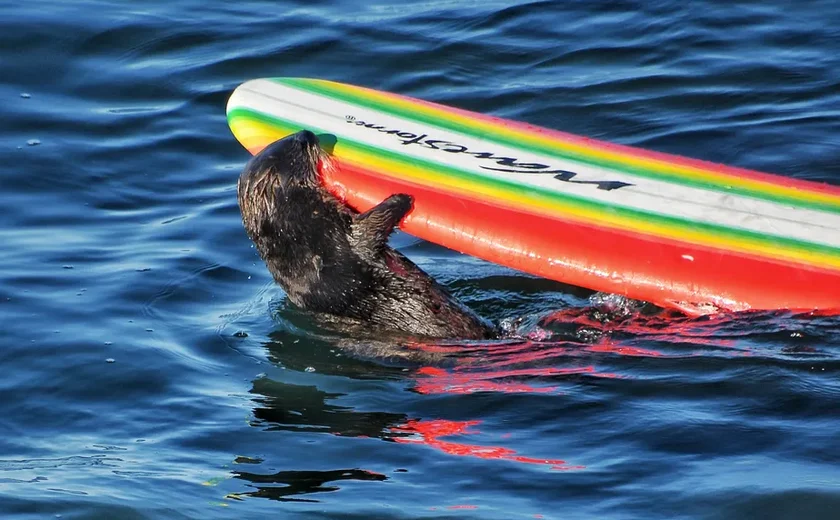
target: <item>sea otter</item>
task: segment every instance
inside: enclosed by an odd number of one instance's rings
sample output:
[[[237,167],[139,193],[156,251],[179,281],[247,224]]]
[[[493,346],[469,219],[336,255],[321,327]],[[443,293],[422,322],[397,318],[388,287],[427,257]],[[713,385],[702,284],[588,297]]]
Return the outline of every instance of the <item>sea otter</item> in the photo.
[[[305,310],[376,327],[423,337],[477,339],[496,337],[495,328],[468,309],[416,265],[386,243],[394,227],[412,210],[413,198],[406,194],[394,194],[366,212],[359,214],[347,207],[323,187],[319,180],[318,167],[321,162],[329,163],[330,158],[322,149],[315,134],[307,129],[270,144],[248,162],[238,180],[238,201],[245,229],[274,279],[284,290],[292,303]]]

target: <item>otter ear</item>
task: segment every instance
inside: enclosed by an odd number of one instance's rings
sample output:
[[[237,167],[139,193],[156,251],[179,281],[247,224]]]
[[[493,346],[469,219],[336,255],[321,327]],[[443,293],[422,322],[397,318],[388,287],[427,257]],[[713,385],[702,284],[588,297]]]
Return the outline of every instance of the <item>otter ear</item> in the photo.
[[[402,194],[394,194],[370,210],[355,217],[352,226],[352,238],[355,244],[365,252],[376,254],[381,253],[387,244],[388,239],[394,228],[412,208],[413,199],[410,195]]]

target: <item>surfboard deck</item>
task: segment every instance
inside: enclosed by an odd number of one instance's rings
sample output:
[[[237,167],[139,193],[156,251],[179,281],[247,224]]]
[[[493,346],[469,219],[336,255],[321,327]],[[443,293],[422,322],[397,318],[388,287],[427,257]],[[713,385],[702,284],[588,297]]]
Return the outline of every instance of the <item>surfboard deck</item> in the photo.
[[[406,192],[415,197],[414,208],[401,226],[408,234],[527,273],[594,290],[620,294],[696,314],[754,309],[840,310],[840,187],[798,180],[604,142],[367,88],[323,80],[299,78],[265,78],[245,82],[233,91],[227,106],[228,123],[235,136],[253,155],[273,141],[305,128],[319,134],[335,160],[321,174],[327,188],[355,209],[365,211],[393,193]]]

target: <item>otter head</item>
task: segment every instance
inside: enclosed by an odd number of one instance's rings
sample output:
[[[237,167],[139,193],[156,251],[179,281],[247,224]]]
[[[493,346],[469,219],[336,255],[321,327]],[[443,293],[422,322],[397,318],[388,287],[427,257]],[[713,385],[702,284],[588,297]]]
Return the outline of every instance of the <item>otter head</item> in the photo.
[[[326,155],[321,149],[318,139],[314,133],[308,130],[302,130],[270,144],[257,154],[248,162],[240,176],[237,185],[238,201],[246,229],[249,233],[274,213],[278,191],[284,191],[294,187],[315,189],[319,186],[318,173],[319,162],[326,159]]]

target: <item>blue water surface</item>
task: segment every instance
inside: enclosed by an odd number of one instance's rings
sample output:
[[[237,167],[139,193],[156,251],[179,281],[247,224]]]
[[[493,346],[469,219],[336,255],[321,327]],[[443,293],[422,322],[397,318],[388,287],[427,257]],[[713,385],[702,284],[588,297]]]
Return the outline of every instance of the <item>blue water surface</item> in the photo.
[[[518,4],[491,0],[235,2],[93,0],[0,2],[0,445],[0,517],[7,519],[445,518],[508,519],[839,518],[840,498],[840,319],[783,313],[756,313],[689,320],[667,316],[593,319],[588,292],[533,278],[398,234],[394,244],[485,317],[521,328],[523,340],[460,345],[387,346],[322,334],[307,315],[289,306],[242,231],[234,185],[248,155],[228,131],[223,108],[232,89],[247,79],[270,76],[318,77],[373,87],[583,135],[800,178],[840,184],[840,6],[834,0],[537,2]],[[547,336],[534,319],[548,313],[556,316]]]

